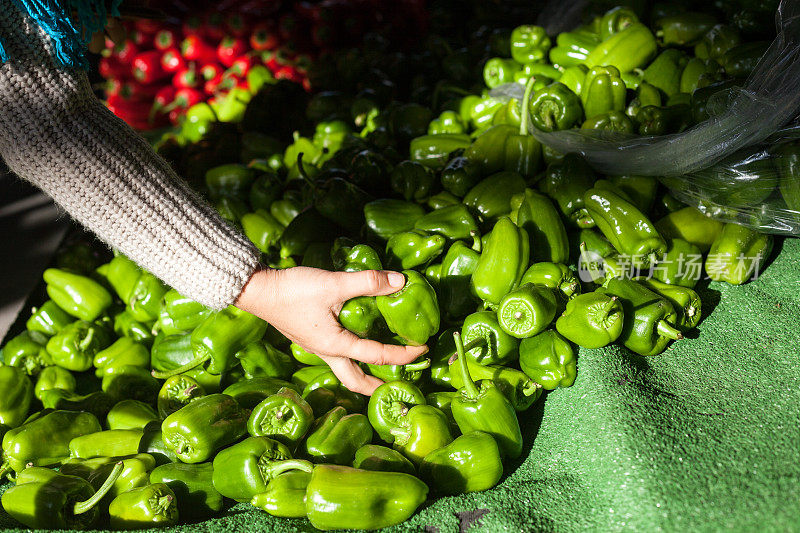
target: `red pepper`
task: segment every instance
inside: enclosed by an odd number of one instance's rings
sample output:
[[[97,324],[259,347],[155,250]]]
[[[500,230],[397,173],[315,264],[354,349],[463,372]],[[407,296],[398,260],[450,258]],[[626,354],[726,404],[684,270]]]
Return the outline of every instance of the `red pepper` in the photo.
[[[225,36],[221,41],[217,49],[217,56],[220,62],[227,67],[231,67],[235,60],[247,52],[247,45],[244,39],[229,36]]]
[[[153,99],[154,106],[159,107],[157,108],[161,109],[165,108],[171,104],[176,100],[177,91],[173,86],[167,85],[158,90]]]
[[[171,48],[165,51],[164,51],[161,57],[161,65],[165,72],[172,73],[176,72],[186,66],[186,60],[181,56],[179,48]]]
[[[103,56],[109,55],[115,57],[120,63],[131,64],[134,58],[140,51],[140,49],[132,39],[126,39],[122,42],[118,44],[114,44],[110,39],[106,39],[106,46],[111,45],[110,49]]]
[[[249,26],[242,15],[239,13],[233,13],[225,17],[224,26],[227,33],[236,37],[245,37],[249,30]]]
[[[172,109],[168,114],[168,119],[171,124],[175,126],[179,125],[180,120],[184,113],[184,110],[180,109]]]
[[[110,78],[106,80],[105,89],[105,93],[107,97],[112,95],[116,95],[120,93],[123,84],[122,80],[115,78]]]
[[[169,105],[170,110],[175,109],[187,109],[192,106],[203,101],[204,97],[203,93],[196,89],[190,88],[183,88],[174,92],[174,96]]]
[[[142,52],[136,56],[133,62],[133,75],[139,82],[147,84],[156,82],[164,78],[170,74],[161,67],[161,52],[156,50],[151,50],[146,52]]]
[[[131,68],[130,64],[122,64],[117,58],[112,56],[113,57],[103,57],[99,60],[98,69],[99,74],[104,78],[108,79],[112,78],[127,79],[131,77]]]
[[[262,53],[262,62],[274,73],[279,69],[290,64],[290,59],[284,49],[280,49],[274,52],[270,51],[266,51]]]
[[[240,78],[244,78],[247,74],[254,63],[253,57],[249,55],[245,55],[237,58],[233,61],[226,73],[226,75],[231,75]]]
[[[160,22],[152,19],[141,18],[134,21],[134,27],[138,30],[144,33],[154,34],[159,31],[162,27]]]
[[[290,65],[286,65],[277,69],[273,74],[276,79],[286,79],[297,83],[301,83],[303,79],[303,75],[294,67]]]
[[[122,100],[130,102],[136,101],[141,102],[147,102],[152,101],[159,91],[159,87],[155,85],[145,85],[133,80],[122,80],[116,88],[115,92],[109,93],[117,96]]]
[[[165,124],[165,117],[151,122],[150,117],[150,105],[147,103],[126,101],[117,96],[110,96],[107,101],[107,107],[117,116],[136,129],[145,130]]]
[[[196,61],[205,63],[216,61],[216,50],[197,35],[190,35],[181,42],[181,52],[184,58],[190,61]]]
[[[223,69],[218,63],[214,62],[205,64],[201,67],[199,71],[203,79],[203,80],[207,81],[223,75]]]
[[[193,66],[192,66],[178,70],[174,75],[172,79],[172,84],[176,89],[187,88],[194,88],[200,86],[201,80]]]
[[[178,35],[173,29],[163,29],[156,33],[154,40],[154,45],[156,49],[163,51],[174,48],[178,45]]]
[[[211,42],[217,42],[225,37],[225,30],[223,26],[223,15],[218,11],[210,11],[204,18],[201,30],[203,36],[207,38]]]
[[[278,35],[273,24],[263,23],[255,27],[250,36],[250,45],[252,49],[257,51],[270,50],[276,48],[279,43]]]
[[[224,75],[220,74],[212,79],[205,81],[203,88],[204,92],[208,95],[214,95],[223,88],[225,83],[231,84],[227,81],[228,79]]]
[[[142,47],[148,46],[152,41],[152,34],[141,31],[137,29],[131,29],[125,33],[130,40],[134,42],[137,46]]]

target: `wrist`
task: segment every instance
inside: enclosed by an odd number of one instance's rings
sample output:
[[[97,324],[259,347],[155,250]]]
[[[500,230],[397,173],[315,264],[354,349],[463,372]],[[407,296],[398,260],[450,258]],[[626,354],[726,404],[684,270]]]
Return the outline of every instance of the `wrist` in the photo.
[[[251,276],[245,285],[234,303],[235,307],[248,312],[268,321],[271,314],[271,305],[275,298],[270,298],[270,293],[274,291],[274,286],[275,270],[270,268],[258,268]]]

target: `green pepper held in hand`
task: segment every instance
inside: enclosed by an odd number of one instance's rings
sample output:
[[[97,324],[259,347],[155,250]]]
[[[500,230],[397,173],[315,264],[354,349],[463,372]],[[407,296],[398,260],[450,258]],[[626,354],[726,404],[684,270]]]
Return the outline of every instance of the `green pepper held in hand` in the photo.
[[[433,234],[420,230],[412,230],[407,232],[398,233],[388,239],[386,251],[389,267],[399,269],[410,269],[427,264],[442,253],[446,242],[445,236]]]
[[[436,493],[453,495],[486,490],[495,486],[503,475],[503,466],[497,442],[490,434],[480,431],[472,431],[460,436],[447,445],[428,454],[420,464],[420,474],[431,486]]]
[[[30,330],[26,330],[7,342],[2,351],[2,358],[6,365],[19,368],[23,370],[29,375],[34,376],[40,373],[42,369],[53,365],[53,361],[46,349],[46,345],[48,341],[47,335],[38,331]]]
[[[531,25],[521,25],[512,30],[510,41],[511,56],[516,62],[524,64],[539,62],[546,58],[552,44],[543,27]]]
[[[163,442],[185,463],[197,463],[206,461],[219,449],[237,440],[246,433],[248,413],[242,409],[233,397],[223,394],[211,394],[198,399],[176,412],[168,416],[162,423]]]
[[[643,356],[656,355],[664,351],[670,341],[683,338],[682,334],[675,327],[677,316],[672,304],[667,300],[633,280],[611,278],[606,280],[604,287],[594,291],[611,296],[616,296],[622,305],[623,309],[623,328],[618,340],[633,352]]]
[[[638,280],[652,291],[667,299],[673,306],[678,315],[677,322],[678,327],[685,331],[694,328],[699,324],[701,317],[701,301],[699,296],[695,291],[690,288],[667,284],[654,279]]]
[[[293,470],[311,471],[313,466],[309,461],[293,459],[290,451],[285,445],[266,436],[248,438],[219,452],[213,462],[213,487],[222,495],[240,502],[249,501],[256,495],[265,492],[271,479],[286,471]]]
[[[534,126],[541,130],[549,132],[568,129],[581,119],[583,112],[579,97],[563,83],[555,82],[545,87],[536,91],[531,98],[530,105],[530,114]]]
[[[410,345],[422,345],[439,329],[440,321],[440,316],[436,293],[421,273],[411,270],[403,270],[407,282],[401,290],[389,295],[376,297],[376,303],[390,330],[401,337]]]
[[[469,371],[463,344],[459,333],[455,331],[454,335],[459,363],[459,368],[464,385],[459,391],[461,395],[453,399],[451,406],[453,415],[462,433],[467,434],[473,431],[482,431],[494,437],[503,456],[513,459],[519,457],[522,451],[522,435],[514,408],[499,389],[489,380],[480,381],[480,390],[472,380]]]
[[[82,320],[78,320],[67,326],[57,334],[50,338],[47,344],[47,351],[56,365],[66,369],[78,372],[83,372],[92,368],[93,359],[96,354],[111,345],[111,337],[109,332],[104,328],[93,323]]]
[[[102,285],[90,278],[58,269],[50,268],[43,273],[44,280],[47,284],[47,293],[57,306],[73,316],[86,321],[92,321],[99,317],[112,303],[112,296]]]
[[[46,468],[34,467],[26,469],[25,473],[18,476],[16,486],[9,488],[2,496],[2,506],[10,516],[29,528],[38,529],[88,529],[96,524],[100,516],[98,505],[119,476],[123,468],[122,463],[117,463],[103,485],[96,492],[86,480],[75,476],[65,475]]]
[[[630,25],[623,30],[609,37],[592,50],[583,63],[588,67],[608,65],[616,67],[620,72],[624,73],[647,64],[657,51],[656,39],[648,27],[638,22]]]
[[[504,331],[513,337],[522,338],[531,337],[538,334],[551,324],[555,317],[557,306],[556,298],[552,289],[528,283],[517,288],[504,296],[497,309],[498,322]]]
[[[533,337],[523,339],[520,345],[520,366],[524,373],[532,378],[546,390],[553,390],[560,387],[568,387],[573,385],[576,375],[576,361],[574,352],[569,342],[554,330],[547,330]]]
[[[0,399],[0,424],[9,428],[15,428],[21,425],[27,418],[29,408],[33,399],[33,385],[24,370],[16,367],[0,364],[0,389],[3,393]]]
[[[294,390],[284,387],[272,395],[266,398],[254,407],[247,424],[248,432],[253,436],[265,436],[273,438],[289,445],[296,445],[307,433],[313,422],[313,412],[311,406]]]
[[[26,324],[27,330],[41,333],[48,336],[54,335],[69,324],[74,321],[74,318],[61,308],[52,300],[46,300],[39,308],[34,307],[31,311],[31,315]]]
[[[358,449],[355,454],[352,464],[353,468],[365,470],[388,472],[400,472],[415,476],[416,472],[414,465],[404,456],[396,450],[380,445],[367,444]]]
[[[719,235],[714,241],[706,258],[705,269],[710,279],[717,281],[723,281],[735,285],[740,285],[757,276],[770,254],[773,244],[773,237],[733,223],[726,223]]]
[[[176,463],[169,463],[157,467],[150,472],[149,479],[151,484],[164,483],[172,490],[176,497],[180,517],[190,519],[202,519],[219,513],[223,508],[223,496],[213,487],[213,463],[190,464]]]
[[[381,261],[376,251],[368,245],[364,244],[358,244],[343,237],[335,240],[331,249],[331,259],[335,269],[341,271],[350,272],[354,272],[366,270],[382,270],[383,268]]]
[[[303,471],[296,470],[282,473],[271,480],[267,485],[265,492],[256,495],[252,498],[250,504],[274,516],[290,518],[300,518],[306,516],[306,490],[311,478],[311,473]]]
[[[502,217],[498,221],[489,235],[475,270],[471,278],[471,288],[474,295],[491,304],[499,304],[502,298],[517,285],[528,265],[529,255],[529,241],[527,233],[523,228],[519,228],[507,217]]]
[[[647,268],[661,258],[666,250],[666,243],[656,230],[652,223],[635,206],[609,191],[593,188],[584,193],[584,201],[587,209],[598,227],[619,253],[630,257],[632,265],[639,268]]]
[[[411,406],[425,404],[425,398],[421,391],[413,384],[403,381],[395,381],[382,384],[375,390],[370,398],[367,410],[369,420],[373,428],[381,439],[388,443],[393,443],[395,438],[391,429],[400,429],[404,422],[403,415]]]
[[[205,395],[205,391],[201,385],[194,379],[188,376],[182,375],[177,375],[167,379],[162,386],[158,394],[157,405],[160,418],[165,418],[196,399]]]
[[[345,466],[329,465],[319,465],[314,468],[306,493],[306,512],[311,525],[322,530],[353,528],[357,529],[377,529],[402,523],[409,518],[414,512],[427,498],[428,488],[424,483],[415,477],[404,473],[361,470]]]
[[[416,384],[423,378],[423,371],[429,368],[431,364],[430,359],[423,359],[404,365],[380,365],[366,364],[370,374],[384,381],[391,381],[404,380]]]
[[[178,523],[178,508],[174,493],[166,484],[160,483],[144,486],[121,494],[114,499],[109,506],[110,525],[112,529],[124,530],[174,526]]]
[[[349,465],[353,460],[358,449],[371,442],[373,434],[369,419],[364,415],[359,413],[349,414],[342,406],[336,406],[316,421],[304,443],[304,449],[307,456],[315,463],[329,463],[343,465]]]
[[[388,331],[388,327],[379,310],[377,304],[375,297],[364,296],[354,298],[345,302],[339,314],[339,320],[343,327],[362,338],[378,338]]]
[[[473,231],[478,231],[478,227],[476,221],[464,204],[458,202],[458,204],[441,208],[428,213],[416,221],[414,229],[441,235],[451,240],[468,239],[471,235]]]

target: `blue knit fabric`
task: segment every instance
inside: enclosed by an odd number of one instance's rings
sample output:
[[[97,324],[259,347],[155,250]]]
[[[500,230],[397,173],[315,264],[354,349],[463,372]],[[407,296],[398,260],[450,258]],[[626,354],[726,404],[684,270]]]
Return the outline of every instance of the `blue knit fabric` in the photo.
[[[78,67],[87,68],[88,64],[85,59],[85,49],[93,34],[104,27],[108,16],[119,16],[118,7],[122,0],[112,0],[110,9],[106,9],[104,0],[13,0],[16,5],[27,13],[52,39],[54,47],[54,58],[58,64],[67,67]],[[9,59],[6,49],[0,41],[0,61],[4,62]]]

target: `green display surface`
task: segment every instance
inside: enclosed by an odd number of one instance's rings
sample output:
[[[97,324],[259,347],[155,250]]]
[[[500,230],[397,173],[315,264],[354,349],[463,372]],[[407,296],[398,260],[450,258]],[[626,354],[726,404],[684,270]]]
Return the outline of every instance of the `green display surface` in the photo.
[[[779,254],[756,281],[738,287],[702,281],[698,290],[703,300],[703,319],[697,331],[656,357],[642,358],[618,347],[580,351],[575,386],[554,391],[521,416],[526,446],[521,459],[507,464],[506,474],[498,486],[487,492],[430,500],[415,516],[392,531],[626,531],[788,531],[800,528],[800,375],[798,352],[800,345],[800,239],[786,239]],[[179,526],[175,531],[265,530],[282,532],[314,530],[306,520],[276,519],[243,503],[204,523]],[[0,528],[22,528],[0,510]]]

